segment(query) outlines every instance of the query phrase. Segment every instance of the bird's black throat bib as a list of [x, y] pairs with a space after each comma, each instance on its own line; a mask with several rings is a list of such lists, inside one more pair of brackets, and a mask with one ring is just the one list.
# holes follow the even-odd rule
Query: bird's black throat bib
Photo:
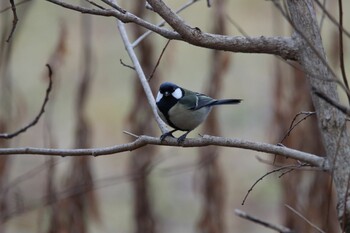
[[162, 114], [163, 114], [166, 119], [168, 124], [175, 129], [179, 129], [170, 121], [168, 112], [179, 100], [175, 98], [171, 95], [169, 96], [164, 96], [160, 101], [156, 103], [158, 108]]

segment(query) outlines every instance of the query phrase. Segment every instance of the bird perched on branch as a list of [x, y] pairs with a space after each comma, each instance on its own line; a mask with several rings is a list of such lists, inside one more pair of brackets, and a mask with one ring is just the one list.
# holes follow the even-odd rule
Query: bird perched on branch
[[168, 82], [163, 82], [160, 86], [156, 99], [156, 103], [158, 108], [158, 112], [162, 120], [175, 129], [161, 135], [160, 140], [164, 140], [168, 135], [173, 137], [172, 133], [179, 130], [187, 132], [178, 138], [178, 143], [182, 143], [188, 134], [190, 132], [202, 123], [207, 117], [213, 106], [218, 105], [238, 104], [243, 100], [239, 99], [214, 99], [208, 96], [179, 87], [175, 84]]

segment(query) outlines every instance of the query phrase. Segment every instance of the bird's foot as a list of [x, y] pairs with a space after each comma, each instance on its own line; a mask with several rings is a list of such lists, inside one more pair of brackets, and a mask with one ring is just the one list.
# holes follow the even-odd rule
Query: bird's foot
[[182, 144], [185, 140], [190, 131], [187, 132], [179, 137], [177, 140], [178, 144]]
[[172, 134], [174, 131], [175, 130], [171, 131], [165, 133], [160, 136], [160, 139], [162, 143], [164, 141], [166, 137], [170, 136], [174, 138], [175, 138]]

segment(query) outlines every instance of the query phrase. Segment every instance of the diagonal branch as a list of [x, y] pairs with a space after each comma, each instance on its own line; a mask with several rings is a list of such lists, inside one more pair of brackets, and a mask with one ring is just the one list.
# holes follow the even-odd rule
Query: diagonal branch
[[133, 142], [102, 148], [80, 149], [60, 149], [38, 148], [29, 147], [17, 148], [0, 148], [0, 155], [21, 154], [32, 154], [58, 156], [99, 156], [119, 153], [138, 149], [148, 145], [156, 145], [178, 147], [203, 147], [213, 145], [217, 146], [238, 148], [251, 150], [268, 153], [275, 154], [302, 161], [321, 168], [325, 170], [329, 169], [328, 161], [323, 157], [281, 146], [274, 145], [266, 143], [256, 142], [246, 140], [220, 137], [205, 135], [200, 138], [196, 138], [186, 139], [183, 144], [179, 144], [175, 138], [168, 138], [162, 142], [159, 137], [154, 137], [143, 135], [137, 137]]
[[151, 89], [149, 85], [146, 77], [135, 53], [129, 39], [123, 23], [119, 20], [117, 22], [118, 29], [122, 38], [123, 42], [128, 53], [135, 67], [136, 72], [139, 79], [146, 95], [148, 101], [152, 109], [153, 114], [158, 125], [160, 129], [163, 134], [168, 131], [168, 130], [165, 124], [158, 115], [156, 103]]
[[286, 207], [295, 214], [299, 217], [301, 218], [305, 221], [316, 230], [321, 233], [325, 233], [325, 232], [309, 220], [306, 218], [299, 212], [290, 206], [286, 204], [285, 205]]
[[324, 93], [319, 91], [314, 88], [313, 87], [313, 91], [317, 96], [325, 101], [331, 105], [336, 108], [349, 117], [350, 117], [350, 108], [337, 102], [337, 101], [329, 97], [325, 94]]

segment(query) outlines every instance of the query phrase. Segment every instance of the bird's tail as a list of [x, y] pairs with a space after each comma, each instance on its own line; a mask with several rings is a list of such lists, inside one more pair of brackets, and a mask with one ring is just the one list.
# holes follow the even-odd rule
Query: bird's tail
[[242, 99], [219, 99], [221, 100], [217, 100], [210, 105], [219, 105], [234, 104], [238, 104], [242, 102]]

